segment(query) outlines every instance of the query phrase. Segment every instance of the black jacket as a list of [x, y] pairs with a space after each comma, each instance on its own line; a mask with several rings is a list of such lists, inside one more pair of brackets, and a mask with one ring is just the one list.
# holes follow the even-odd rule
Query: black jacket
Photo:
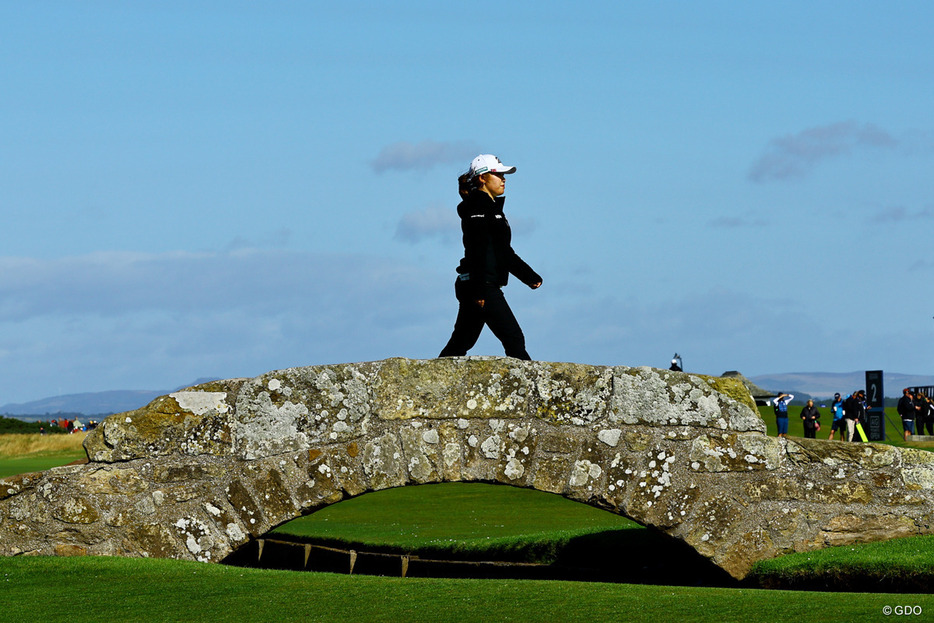
[[802, 410], [801, 417], [804, 421], [804, 427], [808, 429], [816, 428], [815, 427], [820, 417], [820, 412], [816, 406], [805, 406]]
[[865, 418], [865, 410], [861, 402], [856, 398], [850, 395], [844, 403], [845, 418], [847, 419], [863, 421]]
[[909, 396], [903, 395], [899, 400], [897, 404], [897, 411], [902, 418], [913, 420], [916, 412], [914, 402]]
[[528, 286], [541, 282], [542, 278], [515, 253], [511, 246], [511, 230], [503, 211], [504, 197], [499, 197], [495, 200], [481, 190], [473, 190], [458, 206], [458, 213], [461, 219], [465, 254], [456, 271], [462, 275], [469, 275], [470, 290], [476, 294], [477, 298], [482, 298], [484, 284], [490, 284], [501, 287], [507, 285], [510, 272]]

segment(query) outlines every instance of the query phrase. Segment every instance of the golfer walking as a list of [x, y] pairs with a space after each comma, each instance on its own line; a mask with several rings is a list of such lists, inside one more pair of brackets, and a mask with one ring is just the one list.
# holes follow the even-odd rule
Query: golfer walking
[[542, 278], [517, 255], [511, 246], [511, 230], [503, 211], [506, 175], [516, 172], [516, 167], [504, 165], [495, 155], [483, 154], [474, 158], [467, 173], [461, 176], [464, 200], [457, 207], [463, 234], [464, 256], [457, 269], [455, 292], [459, 308], [452, 335], [439, 357], [464, 356], [475, 344], [486, 324], [502, 343], [507, 356], [525, 360], [531, 359], [526, 349], [524, 335], [503, 294], [502, 288], [507, 285], [510, 273], [534, 290], [541, 286]]

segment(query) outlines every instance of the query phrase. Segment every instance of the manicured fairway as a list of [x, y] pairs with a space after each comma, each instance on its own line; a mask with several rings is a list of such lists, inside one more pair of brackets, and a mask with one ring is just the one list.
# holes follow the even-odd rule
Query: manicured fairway
[[167, 560], [100, 558], [39, 558], [0, 558], [0, 621], [141, 621], [394, 621], [494, 622], [498, 621], [667, 622], [842, 622], [886, 620], [884, 607], [910, 606], [922, 611], [908, 620], [929, 620], [934, 613], [934, 595], [855, 594], [647, 586], [576, 582], [409, 579], [258, 570]]
[[[173, 561], [106, 558], [0, 558], [0, 621], [336, 621], [746, 621], [841, 621], [886, 620], [884, 608], [911, 608], [911, 620], [934, 619], [934, 594], [852, 594], [551, 581], [406, 579], [272, 571]], [[462, 557], [549, 561], [560, 556], [601, 553], [613, 556], [640, 546], [658, 555], [647, 530], [622, 517], [553, 495], [525, 489], [477, 483], [449, 483], [381, 491], [345, 501], [282, 527], [279, 531], [318, 541], [363, 544], [379, 549], [445, 551]], [[761, 564], [759, 576], [798, 577], [802, 574], [833, 573], [930, 574], [934, 555], [934, 537], [919, 537], [874, 544], [809, 552]], [[52, 456], [0, 457], [0, 468], [10, 472], [39, 470], [43, 460], [59, 466], [84, 455], [79, 451]]]
[[68, 435], [8, 434], [0, 436], [0, 478], [24, 473], [47, 470], [53, 467], [61, 466], [86, 457], [86, 454], [81, 445], [85, 434]]
[[590, 534], [644, 528], [629, 519], [555, 495], [528, 489], [478, 483], [446, 483], [435, 485], [413, 486], [376, 492], [345, 501], [284, 525], [275, 530], [274, 534], [289, 535], [322, 543], [350, 545], [380, 549], [445, 553], [459, 557], [550, 562], [570, 539]]
[[84, 457], [84, 452], [79, 453], [62, 453], [49, 456], [25, 457], [0, 457], [0, 478], [4, 478], [10, 476], [25, 473], [43, 471], [70, 463]]
[[797, 553], [759, 562], [754, 571], [765, 586], [802, 589], [820, 589], [832, 586], [845, 587], [849, 590], [880, 590], [884, 587], [909, 593], [934, 593], [934, 535], [924, 535], [878, 542], [841, 546], [806, 552]]

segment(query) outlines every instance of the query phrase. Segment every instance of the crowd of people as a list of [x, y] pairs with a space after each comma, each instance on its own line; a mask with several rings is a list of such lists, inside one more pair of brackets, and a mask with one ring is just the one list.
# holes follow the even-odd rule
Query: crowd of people
[[[96, 428], [99, 422], [95, 420], [91, 420], [86, 425], [75, 419], [69, 419], [65, 417], [50, 419], [49, 424], [50, 428], [57, 429], [62, 429], [69, 434], [81, 432], [87, 432]], [[40, 435], [45, 435], [47, 432], [44, 425], [40, 424], [39, 429]]]
[[906, 442], [910, 435], [918, 434], [923, 436], [926, 427], [928, 435], [934, 435], [934, 402], [919, 391], [912, 392], [911, 388], [904, 388], [902, 397], [898, 400], [897, 411], [902, 421]]
[[[835, 435], [839, 435], [838, 439], [848, 441], [867, 441], [864, 428], [867, 424], [866, 416], [867, 410], [865, 391], [856, 390], [844, 398], [837, 392], [830, 407], [832, 417], [831, 428], [828, 439], [833, 440]], [[902, 396], [897, 405], [897, 411], [901, 419], [906, 442], [913, 435], [934, 435], [934, 402], [920, 391], [905, 387]], [[786, 437], [788, 433], [788, 406], [794, 396], [790, 394], [781, 393], [774, 399], [773, 406], [776, 419], [778, 437]], [[806, 438], [815, 438], [820, 428], [820, 412], [813, 400], [809, 400], [800, 413]]]

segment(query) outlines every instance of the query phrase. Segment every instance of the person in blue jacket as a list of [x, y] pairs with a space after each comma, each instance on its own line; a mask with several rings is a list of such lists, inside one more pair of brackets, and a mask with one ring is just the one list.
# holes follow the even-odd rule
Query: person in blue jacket
[[527, 360], [531, 359], [526, 349], [524, 335], [502, 292], [511, 274], [531, 288], [536, 289], [542, 285], [542, 277], [517, 255], [511, 245], [511, 230], [503, 211], [506, 175], [515, 173], [516, 167], [504, 165], [495, 155], [481, 154], [472, 161], [468, 172], [459, 178], [459, 192], [463, 199], [457, 208], [463, 232], [464, 256], [457, 269], [458, 276], [455, 282], [455, 294], [460, 306], [451, 337], [439, 357], [464, 356], [475, 344], [486, 324], [502, 343], [507, 356]]
[[787, 437], [788, 427], [788, 404], [795, 396], [789, 394], [781, 393], [775, 398], [774, 411], [776, 416], [777, 434], [778, 437]]
[[831, 408], [833, 419], [830, 433], [828, 439], [833, 440], [835, 432], [839, 431], [842, 439], [846, 439], [846, 425], [844, 417], [843, 402], [840, 393], [835, 393], [833, 402]]

